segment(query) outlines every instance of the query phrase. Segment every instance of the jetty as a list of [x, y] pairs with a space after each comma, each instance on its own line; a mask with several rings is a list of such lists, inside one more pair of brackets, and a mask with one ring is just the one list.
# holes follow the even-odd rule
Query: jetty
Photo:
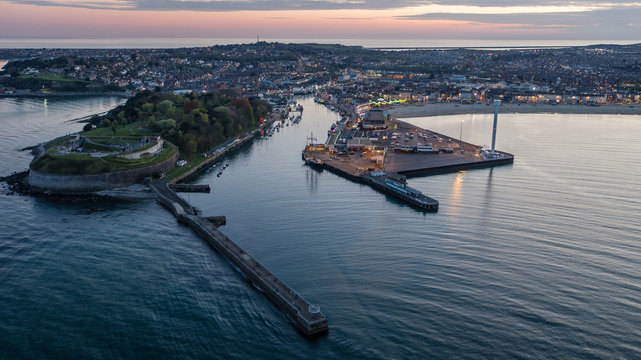
[[320, 311], [320, 306], [310, 303], [280, 280], [272, 273], [225, 235], [216, 228], [226, 221], [223, 217], [204, 217], [200, 215], [200, 211], [192, 206], [172, 190], [164, 179], [152, 181], [150, 186], [158, 201], [172, 212], [178, 221], [190, 227], [204, 239], [217, 251], [231, 262], [237, 271], [277, 306], [287, 314], [299, 332], [308, 337], [314, 337], [328, 333], [328, 321], [326, 315]]

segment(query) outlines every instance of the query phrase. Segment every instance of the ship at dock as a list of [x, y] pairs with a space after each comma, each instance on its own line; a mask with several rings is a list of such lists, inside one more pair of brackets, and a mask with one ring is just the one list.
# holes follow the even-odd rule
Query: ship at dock
[[496, 100], [492, 136], [492, 150], [462, 141], [462, 134], [456, 139], [430, 130], [421, 128], [394, 118], [381, 109], [369, 109], [369, 105], [359, 106], [339, 121], [331, 125], [325, 143], [320, 145], [313, 136], [308, 138], [308, 143], [302, 154], [302, 158], [308, 166], [324, 169], [355, 182], [366, 184], [381, 192], [391, 195], [413, 207], [425, 211], [438, 212], [439, 202], [425, 195], [420, 191], [409, 186], [406, 181], [406, 177], [428, 175], [501, 165], [512, 164], [514, 159], [513, 155], [495, 149], [498, 109], [501, 101]]
[[423, 194], [422, 192], [407, 185], [406, 180], [402, 177], [393, 177], [383, 172], [370, 172], [368, 175], [362, 175], [365, 182], [369, 184], [374, 188], [385, 193], [396, 197], [417, 208], [428, 211], [438, 211], [438, 201]]

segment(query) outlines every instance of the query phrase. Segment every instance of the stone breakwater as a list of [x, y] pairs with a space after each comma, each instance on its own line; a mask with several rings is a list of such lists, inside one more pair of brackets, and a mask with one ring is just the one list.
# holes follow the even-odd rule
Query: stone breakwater
[[126, 187], [141, 181], [146, 177], [171, 170], [178, 159], [179, 154], [175, 153], [167, 159], [159, 163], [144, 167], [127, 170], [106, 173], [91, 175], [63, 175], [46, 173], [30, 170], [26, 180], [28, 185], [33, 191], [54, 194], [80, 194], [122, 187]]
[[308, 337], [313, 337], [327, 334], [329, 330], [327, 316], [320, 311], [320, 306], [310, 303], [280, 280], [272, 273], [230, 239], [221, 232], [217, 228], [210, 220], [199, 215], [199, 211], [169, 188], [164, 179], [154, 181], [149, 185], [160, 203], [168, 208], [180, 222], [190, 227], [204, 239], [216, 250], [230, 261], [239, 272], [259, 290], [287, 314], [299, 332]]

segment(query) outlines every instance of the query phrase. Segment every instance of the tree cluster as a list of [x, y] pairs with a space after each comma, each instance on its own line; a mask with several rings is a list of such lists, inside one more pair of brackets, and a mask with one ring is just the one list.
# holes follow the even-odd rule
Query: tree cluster
[[131, 98], [123, 105], [117, 107], [102, 117], [95, 116], [90, 119], [90, 124], [101, 127], [110, 127], [114, 129], [118, 126], [138, 122], [142, 122], [143, 126], [161, 134], [162, 137], [177, 145], [182, 153], [189, 158], [200, 153], [206, 152], [232, 138], [255, 128], [259, 123], [271, 110], [271, 106], [266, 101], [255, 98], [231, 98], [228, 94], [221, 92], [202, 94], [192, 92], [186, 95], [162, 94], [158, 92], [144, 91]]

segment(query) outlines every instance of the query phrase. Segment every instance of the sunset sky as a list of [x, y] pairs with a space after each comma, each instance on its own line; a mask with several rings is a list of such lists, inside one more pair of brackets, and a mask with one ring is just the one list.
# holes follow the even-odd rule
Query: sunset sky
[[258, 35], [265, 39], [356, 39], [489, 39], [539, 40], [544, 39], [567, 40], [641, 40], [641, 1], [578, 1], [574, 2], [507, 0], [489, 2], [473, 0], [426, 1], [338, 0], [301, 1], [287, 0], [248, 0], [234, 1], [200, 0], [0, 0], [0, 38], [111, 38], [134, 37], [241, 37], [254, 38]]

